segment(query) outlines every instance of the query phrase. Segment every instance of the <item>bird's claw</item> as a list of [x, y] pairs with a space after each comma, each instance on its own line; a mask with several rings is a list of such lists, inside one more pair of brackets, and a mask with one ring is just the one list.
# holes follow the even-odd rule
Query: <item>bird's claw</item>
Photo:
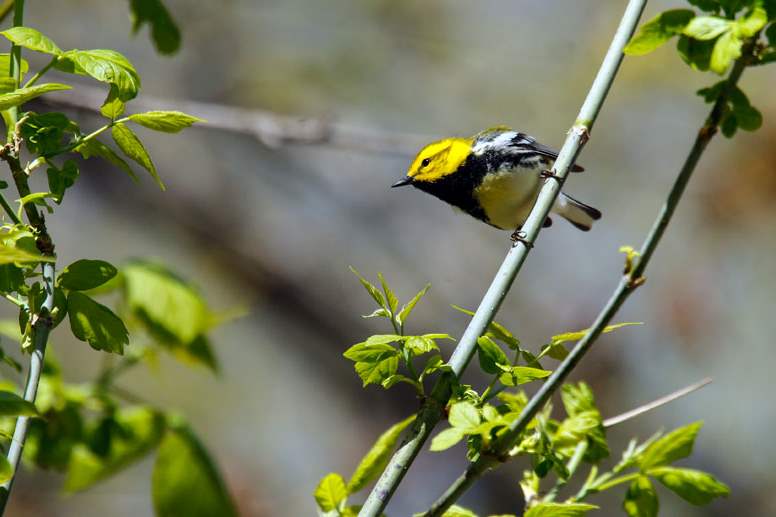
[[520, 242], [522, 243], [529, 249], [533, 248], [534, 244], [528, 240], [526, 232], [517, 229], [511, 234], [510, 238], [513, 244], [511, 245], [514, 247]]

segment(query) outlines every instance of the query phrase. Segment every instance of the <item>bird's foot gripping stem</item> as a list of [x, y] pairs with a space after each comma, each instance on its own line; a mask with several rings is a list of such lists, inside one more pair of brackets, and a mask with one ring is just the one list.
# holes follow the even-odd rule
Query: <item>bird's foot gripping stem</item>
[[546, 180], [547, 179], [553, 179], [557, 181], [561, 186], [566, 179], [556, 174], [552, 170], [544, 169], [539, 173], [541, 178]]

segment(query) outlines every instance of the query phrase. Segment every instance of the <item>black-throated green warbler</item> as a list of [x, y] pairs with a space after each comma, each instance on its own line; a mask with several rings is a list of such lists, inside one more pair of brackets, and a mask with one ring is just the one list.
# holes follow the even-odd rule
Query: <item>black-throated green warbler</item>
[[[514, 238], [519, 238], [519, 230], [525, 221], [535, 201], [544, 179], [551, 177], [549, 170], [557, 156], [557, 152], [537, 142], [534, 138], [506, 127], [496, 127], [482, 132], [470, 138], [447, 138], [430, 144], [423, 148], [413, 161], [406, 176], [391, 186], [395, 187], [410, 185], [435, 196], [490, 225], [503, 230], [515, 230]], [[561, 192], [552, 208], [552, 212], [561, 216], [583, 231], [590, 230], [594, 221], [601, 217], [601, 212]], [[580, 172], [584, 170], [581, 166], [574, 165], [571, 172]], [[550, 226], [552, 222], [549, 216], [543, 226]]]

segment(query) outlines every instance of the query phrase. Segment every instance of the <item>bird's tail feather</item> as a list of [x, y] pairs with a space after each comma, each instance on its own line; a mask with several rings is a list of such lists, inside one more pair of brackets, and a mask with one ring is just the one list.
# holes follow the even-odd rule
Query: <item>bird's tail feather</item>
[[600, 219], [602, 215], [600, 211], [573, 198], [561, 192], [554, 206], [553, 211], [563, 217], [580, 230], [589, 231], [592, 227], [594, 221]]

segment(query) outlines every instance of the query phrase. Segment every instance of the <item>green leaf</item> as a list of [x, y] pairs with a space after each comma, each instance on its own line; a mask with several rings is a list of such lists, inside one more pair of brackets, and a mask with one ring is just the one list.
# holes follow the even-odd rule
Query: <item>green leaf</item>
[[[11, 88], [6, 91], [11, 91], [15, 89], [15, 84], [13, 80], [10, 76], [10, 65], [11, 61], [9, 53], [0, 53], [0, 75], [5, 79], [10, 80]], [[28, 71], [30, 67], [28, 63], [24, 58], [21, 61], [21, 72], [22, 78]]]
[[360, 343], [350, 347], [350, 348], [343, 353], [344, 357], [353, 361], [360, 362], [372, 362], [380, 359], [386, 354], [394, 355], [398, 354], [398, 350], [389, 344], [385, 343]]
[[478, 357], [481, 369], [487, 373], [492, 374], [501, 373], [503, 370], [496, 365], [509, 367], [511, 363], [504, 351], [488, 336], [482, 336], [477, 339], [478, 349]]
[[637, 33], [624, 48], [624, 53], [627, 55], [636, 56], [648, 54], [666, 42], [675, 35], [680, 34], [687, 24], [694, 18], [695, 14], [691, 10], [681, 9], [675, 9], [663, 12], [653, 19], [641, 26]]
[[149, 172], [162, 191], [165, 187], [151, 159], [142, 143], [132, 130], [122, 123], [117, 123], [112, 128], [111, 133], [115, 142], [125, 155], [139, 164]]
[[[557, 335], [551, 337], [551, 344], [555, 345], [570, 342], [574, 342], [578, 341], [584, 337], [590, 329], [582, 329], [584, 330], [564, 333]], [[629, 326], [643, 325], [643, 322], [625, 322], [606, 326], [601, 333], [604, 334], [609, 333], [621, 328]]]
[[451, 426], [464, 430], [472, 429], [478, 426], [481, 422], [479, 411], [472, 403], [464, 401], [455, 403], [450, 407], [448, 420]]
[[537, 380], [545, 378], [552, 374], [552, 371], [532, 367], [522, 366], [512, 366], [508, 372], [504, 372], [499, 378], [501, 383], [507, 386], [516, 386], [528, 383]]
[[0, 416], [37, 416], [38, 412], [34, 404], [9, 391], [0, 391]]
[[233, 502], [216, 467], [203, 446], [187, 426], [179, 426], [175, 429], [168, 430], [161, 444], [154, 467], [152, 477], [152, 496], [155, 515], [159, 517], [208, 517], [212, 516], [227, 517], [236, 517], [237, 513]]
[[347, 493], [352, 494], [361, 490], [371, 481], [382, 473], [389, 461], [394, 448], [402, 433], [408, 426], [414, 422], [416, 416], [413, 415], [408, 418], [393, 425], [381, 435], [360, 462], [350, 479], [347, 485]]
[[427, 292], [430, 288], [431, 284], [429, 283], [414, 296], [408, 303], [403, 306], [399, 312], [396, 317], [397, 323], [402, 326], [406, 321], [408, 317], [416, 305], [420, 300]]
[[413, 356], [416, 356], [436, 350], [440, 349], [433, 339], [423, 336], [410, 336], [405, 343], [405, 347], [410, 351]]
[[659, 509], [658, 495], [648, 477], [644, 476], [640, 476], [631, 483], [626, 493], [625, 499], [623, 503], [623, 510], [631, 517], [657, 517]]
[[598, 509], [598, 506], [582, 503], [540, 503], [532, 507], [524, 514], [524, 517], [582, 517], [592, 510]]
[[744, 42], [732, 31], [723, 34], [720, 38], [716, 40], [710, 59], [709, 68], [714, 72], [721, 75], [725, 73], [730, 64], [741, 55], [741, 49]]
[[765, 34], [771, 47], [776, 47], [776, 23], [771, 23], [767, 29], [765, 30]]
[[355, 275], [356, 275], [362, 285], [377, 304], [388, 312], [389, 307], [387, 306], [382, 293], [372, 284], [368, 281], [353, 267], [349, 266], [350, 271]]
[[140, 88], [140, 79], [132, 64], [121, 54], [113, 50], [103, 49], [95, 49], [91, 50], [71, 50], [63, 53], [54, 67], [64, 72], [90, 76], [99, 81], [114, 85], [118, 90], [120, 99], [126, 102], [136, 96]]
[[159, 339], [165, 341], [174, 341], [180, 344], [189, 344], [199, 336], [212, 328], [216, 321], [216, 317], [210, 310], [197, 289], [162, 265], [143, 261], [133, 261], [122, 268], [121, 272], [124, 280], [126, 302], [129, 309], [147, 325], [149, 330]]
[[723, 117], [720, 124], [721, 131], [724, 136], [728, 138], [732, 138], [735, 134], [738, 128], [737, 118], [733, 112], [727, 112]]
[[176, 133], [198, 122], [205, 122], [203, 119], [183, 113], [179, 111], [150, 111], [143, 113], [130, 115], [129, 119], [149, 129], [170, 133]]
[[67, 266], [58, 276], [57, 283], [62, 287], [71, 290], [83, 291], [93, 289], [103, 284], [116, 276], [118, 270], [111, 264], [101, 260], [97, 260], [81, 259]]
[[366, 344], [371, 345], [386, 344], [405, 340], [403, 336], [396, 334], [382, 334], [380, 335], [374, 335], [369, 337], [365, 342]]
[[50, 39], [38, 31], [29, 27], [17, 26], [0, 32], [6, 38], [16, 45], [35, 51], [57, 56], [62, 54], [61, 49]]
[[473, 511], [458, 505], [453, 505], [445, 511], [442, 515], [442, 517], [478, 517]]
[[125, 102], [120, 98], [120, 94], [118, 89], [115, 85], [111, 85], [108, 96], [107, 97], [100, 109], [100, 113], [107, 118], [111, 120], [114, 120], [123, 114], [125, 109]]
[[437, 452], [445, 450], [453, 446], [462, 440], [465, 435], [465, 430], [456, 427], [452, 427], [442, 431], [435, 436], [432, 441], [430, 447], [430, 451]]
[[130, 4], [132, 21], [132, 31], [135, 35], [145, 23], [149, 24], [151, 28], [151, 36], [157, 51], [162, 54], [173, 54], [180, 48], [181, 38], [180, 30], [163, 4], [160, 0], [131, 0]]
[[62, 168], [52, 167], [47, 168], [47, 176], [49, 187], [54, 200], [57, 204], [61, 204], [66, 190], [73, 186], [79, 175], [79, 171], [76, 161], [68, 159], [64, 163]]
[[717, 12], [720, 8], [719, 4], [717, 0], [688, 0], [688, 3], [697, 7], [704, 11], [709, 12]]
[[82, 341], [88, 342], [94, 349], [123, 354], [124, 346], [129, 344], [128, 337], [128, 332], [122, 320], [107, 307], [95, 301], [89, 297], [77, 291], [71, 291], [67, 299], [69, 316], [71, 329], [75, 337]]
[[717, 497], [727, 497], [730, 492], [729, 487], [708, 473], [692, 469], [671, 467], [660, 467], [648, 470], [648, 474], [656, 478], [664, 485], [685, 500], [695, 505], [703, 505], [707, 504]]
[[126, 161], [122, 158], [112, 149], [96, 139], [92, 139], [84, 142], [74, 149], [86, 159], [96, 156], [105, 160], [124, 171], [133, 181], [139, 181], [136, 175], [132, 170]]
[[702, 41], [693, 39], [686, 36], [680, 36], [677, 46], [677, 51], [684, 62], [694, 70], [703, 71], [709, 70], [711, 57], [716, 41], [712, 40]]
[[730, 92], [730, 100], [737, 127], [749, 131], [753, 131], [759, 128], [762, 124], [762, 114], [755, 108], [751, 105], [749, 100], [743, 91], [739, 87], [734, 87]]
[[378, 279], [379, 279], [385, 295], [388, 304], [388, 308], [392, 314], [395, 314], [399, 303], [397, 298], [394, 293], [389, 286], [387, 282], [382, 274], [378, 272]]
[[319, 508], [324, 512], [338, 511], [343, 508], [347, 500], [348, 492], [344, 479], [339, 473], [329, 473], [320, 481], [314, 492], [314, 496]]
[[714, 103], [722, 92], [727, 84], [727, 80], [722, 80], [709, 87], [698, 90], [696, 94], [702, 97], [706, 103]]
[[655, 467], [666, 465], [691, 455], [693, 445], [698, 432], [702, 426], [702, 422], [696, 422], [677, 429], [655, 441], [645, 450], [639, 459], [639, 465], [642, 471], [646, 471]]
[[356, 362], [354, 366], [356, 372], [362, 380], [364, 388], [370, 384], [380, 384], [391, 376], [395, 375], [398, 368], [398, 353], [394, 349], [394, 353], [386, 353], [368, 362]]
[[735, 22], [741, 36], [746, 38], [754, 36], [758, 32], [768, 23], [768, 14], [764, 8], [760, 6], [756, 6], [749, 15]]
[[0, 245], [0, 264], [16, 264], [46, 262], [53, 262], [55, 259], [51, 257], [44, 256], [38, 253], [32, 253], [23, 249], [18, 248], [5, 245]]
[[[4, 455], [0, 455], [0, 483], [4, 483], [10, 480], [13, 476], [13, 468], [8, 460]], [[7, 490], [6, 488], [2, 490]]]
[[90, 447], [85, 444], [79, 444], [74, 447], [68, 466], [64, 487], [67, 492], [75, 492], [84, 490], [137, 462], [159, 445], [166, 428], [164, 416], [155, 409], [148, 407], [120, 408], [110, 419], [106, 419], [95, 431], [103, 431], [104, 437], [100, 440], [105, 443], [95, 451], [95, 443]]
[[[489, 337], [491, 337], [502, 342], [508, 346], [513, 350], [518, 350], [519, 348], [520, 342], [511, 332], [498, 322], [492, 321], [488, 326], [488, 331]], [[454, 309], [470, 316], [474, 316], [474, 312], [456, 305], [451, 305]]]
[[6, 93], [0, 95], [0, 110], [4, 110], [21, 105], [48, 92], [67, 90], [72, 88], [67, 85], [55, 83], [46, 83], [25, 88], [20, 88], [12, 92]]
[[566, 412], [571, 416], [588, 411], [598, 411], [595, 402], [593, 393], [590, 387], [584, 381], [577, 384], [564, 384], [561, 388], [561, 396]]
[[732, 22], [723, 18], [712, 16], [701, 16], [692, 19], [683, 30], [683, 34], [698, 40], [710, 40], [719, 36], [731, 28]]

